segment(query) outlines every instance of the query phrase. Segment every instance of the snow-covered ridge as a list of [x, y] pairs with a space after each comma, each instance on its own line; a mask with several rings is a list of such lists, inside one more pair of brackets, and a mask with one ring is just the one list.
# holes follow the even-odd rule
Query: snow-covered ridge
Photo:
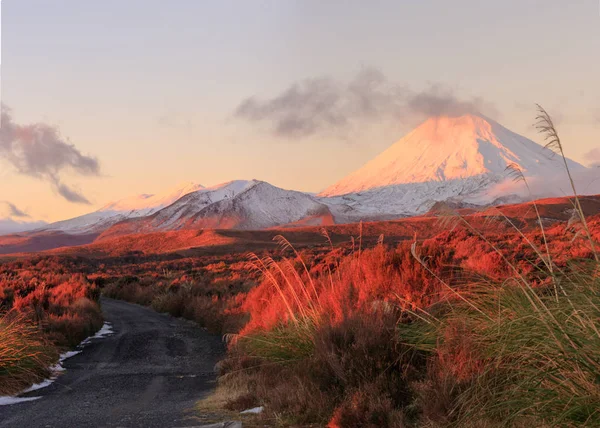
[[166, 206], [172, 203], [187, 194], [204, 188], [203, 186], [192, 182], [180, 184], [173, 189], [164, 193], [153, 195], [143, 194], [119, 200], [108, 204], [101, 208], [99, 211], [112, 211], [121, 212], [134, 211], [138, 213], [145, 212], [145, 215], [148, 215], [148, 211], [152, 211]]
[[[518, 186], [507, 176], [507, 165], [516, 164], [528, 178], [535, 197], [554, 196], [546, 190], [551, 182], [554, 191], [563, 185], [557, 181], [565, 171], [562, 159], [538, 144], [509, 130], [496, 122], [481, 115], [470, 114], [458, 117], [437, 117], [429, 119], [365, 165], [317, 195], [282, 189], [260, 180], [236, 180], [205, 188], [190, 182], [161, 195], [141, 195], [108, 204], [96, 212], [47, 226], [44, 230], [81, 234], [93, 239], [99, 234], [101, 239], [132, 233], [209, 228], [260, 229], [290, 225], [316, 225], [397, 218], [425, 213], [438, 202], [449, 201], [458, 204], [482, 205], [497, 204], [509, 197], [514, 201], [533, 196], [520, 194], [514, 189]], [[568, 159], [568, 164], [572, 173], [586, 175], [599, 173]]]
[[[495, 177], [484, 174], [475, 176], [461, 179], [392, 185], [344, 195], [320, 198], [323, 203], [329, 205], [334, 214], [338, 212], [336, 208], [344, 204], [352, 209], [348, 222], [357, 221], [361, 219], [377, 220], [410, 216], [426, 213], [434, 206], [436, 202], [461, 199], [484, 193], [488, 187], [499, 182]], [[488, 202], [482, 200], [480, 205], [484, 205]]]
[[312, 216], [331, 216], [327, 205], [319, 201], [314, 197], [305, 193], [282, 189], [258, 180], [237, 180], [193, 192], [181, 198], [169, 206], [152, 215], [117, 224], [102, 235], [102, 238], [131, 233], [187, 229], [216, 228], [249, 229], [261, 229], [293, 223]]
[[59, 231], [74, 234], [78, 234], [99, 233], [114, 224], [127, 219], [141, 217], [150, 215], [167, 206], [189, 193], [194, 192], [205, 187], [195, 183], [182, 183], [171, 190], [160, 194], [152, 195], [144, 194], [126, 198], [113, 202], [109, 203], [97, 211], [81, 216], [67, 220], [56, 222], [48, 225], [39, 230], [54, 231]]
[[157, 212], [153, 220], [153, 224], [157, 227], [167, 230], [173, 228], [184, 219], [198, 213], [212, 204], [225, 200], [234, 198], [238, 195], [252, 188], [260, 183], [258, 180], [236, 180], [224, 183], [192, 192], [179, 199], [167, 207]]

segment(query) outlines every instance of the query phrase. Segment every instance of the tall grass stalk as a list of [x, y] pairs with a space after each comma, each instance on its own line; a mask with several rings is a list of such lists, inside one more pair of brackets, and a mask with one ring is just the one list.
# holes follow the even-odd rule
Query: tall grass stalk
[[536, 127], [541, 134], [545, 135], [546, 145], [545, 147], [559, 154], [563, 162], [573, 192], [576, 210], [590, 244], [596, 262], [600, 262], [600, 258], [596, 251], [595, 243], [593, 239], [579, 198], [574, 180], [572, 175], [563, 149], [563, 145], [552, 119], [545, 109], [538, 104], [538, 113]]

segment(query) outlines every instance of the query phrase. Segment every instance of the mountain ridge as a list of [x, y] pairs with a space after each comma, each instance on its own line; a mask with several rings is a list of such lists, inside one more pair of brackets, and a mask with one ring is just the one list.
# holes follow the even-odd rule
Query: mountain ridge
[[[254, 230], [287, 227], [319, 226], [367, 221], [391, 220], [427, 213], [441, 202], [450, 202], [453, 206], [482, 207], [552, 195], [525, 195], [516, 191], [516, 186], [507, 175], [506, 167], [515, 162], [529, 179], [541, 181], [546, 186], [556, 178], [558, 169], [564, 171], [562, 159], [554, 156], [553, 152], [483, 116], [470, 114], [457, 117], [440, 117], [430, 118], [366, 164], [317, 195], [279, 188], [261, 180], [235, 180], [207, 187], [192, 183], [183, 183], [170, 191], [154, 195], [143, 194], [108, 203], [97, 211], [72, 219], [57, 222], [36, 230], [5, 238], [6, 242], [21, 242], [23, 247], [29, 240], [46, 249], [52, 247], [52, 241], [85, 243], [127, 235], [165, 231], [219, 229]], [[596, 172], [568, 159], [567, 163], [574, 172]], [[71, 240], [70, 235], [79, 237]]]

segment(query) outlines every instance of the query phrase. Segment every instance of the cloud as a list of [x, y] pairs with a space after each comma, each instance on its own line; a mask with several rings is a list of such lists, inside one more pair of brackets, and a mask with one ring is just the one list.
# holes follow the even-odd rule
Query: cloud
[[18, 173], [32, 177], [49, 181], [60, 195], [71, 202], [82, 203], [90, 203], [87, 199], [79, 193], [72, 190], [66, 185], [61, 182], [60, 174], [65, 171], [72, 171], [81, 175], [99, 175], [100, 171], [99, 163], [96, 158], [84, 155], [73, 145], [66, 142], [55, 127], [42, 123], [26, 125], [20, 125], [13, 122], [10, 109], [2, 104], [1, 115], [0, 138], [0, 157], [6, 160], [15, 168]]
[[482, 98], [478, 97], [467, 100], [460, 100], [449, 88], [445, 88], [441, 85], [433, 85], [425, 91], [411, 94], [407, 100], [408, 112], [412, 114], [419, 115], [427, 117], [444, 115], [447, 116], [459, 116], [465, 114], [478, 114], [485, 110], [494, 109], [485, 102]]
[[[551, 178], [544, 177], [529, 178], [528, 182], [530, 193], [527, 188], [522, 182], [511, 179], [507, 179], [485, 190], [485, 194], [487, 198], [498, 198], [506, 195], [513, 194], [526, 198], [534, 197], [533, 199], [548, 197], [555, 197], [572, 196], [573, 192], [571, 187], [571, 183], [565, 171], [556, 171], [556, 174]], [[585, 195], [595, 195], [600, 194], [600, 168], [585, 168], [575, 171], [571, 171], [571, 175], [578, 194]]]
[[58, 194], [68, 201], [73, 203], [86, 204], [92, 204], [84, 195], [77, 191], [62, 183], [58, 180], [53, 181], [53, 185]]
[[4, 201], [4, 203], [8, 209], [8, 215], [14, 217], [25, 218], [30, 217], [26, 212], [22, 210], [17, 207], [13, 203], [6, 201]]
[[404, 86], [393, 84], [379, 69], [367, 68], [358, 73], [350, 82], [345, 83], [326, 77], [307, 79], [294, 83], [277, 96], [269, 99], [261, 99], [255, 96], [247, 98], [238, 105], [234, 112], [234, 117], [253, 123], [265, 123], [276, 136], [292, 139], [302, 138], [320, 134], [328, 134], [342, 132], [350, 126], [376, 120], [391, 120], [412, 125], [431, 116], [444, 115], [456, 116], [468, 113], [476, 113], [484, 111], [496, 112], [494, 107], [480, 98], [460, 99], [453, 90], [442, 85], [433, 85], [422, 91], [416, 91]]
[[600, 166], [600, 148], [594, 148], [586, 153], [584, 156], [589, 166]]

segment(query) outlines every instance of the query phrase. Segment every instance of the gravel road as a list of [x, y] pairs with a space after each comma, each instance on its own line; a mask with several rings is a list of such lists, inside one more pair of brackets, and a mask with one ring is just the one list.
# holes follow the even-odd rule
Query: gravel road
[[224, 346], [220, 338], [209, 334], [192, 323], [171, 317], [134, 304], [103, 298], [102, 307], [106, 321], [112, 323], [114, 335], [94, 340], [84, 348], [83, 352], [63, 362], [66, 371], [51, 386], [26, 394], [30, 396], [42, 396], [39, 400], [5, 406], [0, 406], [0, 427], [66, 427], [182, 427], [200, 425], [193, 412], [194, 404], [215, 387], [215, 365], [224, 352]]

